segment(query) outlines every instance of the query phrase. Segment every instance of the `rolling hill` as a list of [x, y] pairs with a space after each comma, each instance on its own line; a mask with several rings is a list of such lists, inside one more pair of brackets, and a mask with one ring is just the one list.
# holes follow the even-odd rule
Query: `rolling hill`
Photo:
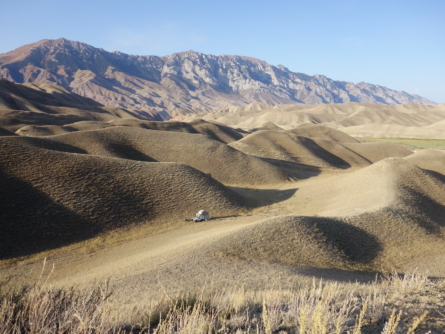
[[243, 198], [209, 176], [189, 166], [174, 163], [144, 162], [54, 151], [0, 140], [0, 184], [4, 191], [0, 192], [0, 219], [2, 231], [0, 238], [0, 259], [26, 255], [88, 239], [102, 233], [124, 227], [146, 224], [156, 224], [190, 215], [204, 206], [215, 216], [237, 213], [245, 208], [245, 202]]
[[363, 103], [345, 103], [341, 104], [309, 105], [284, 105], [256, 108], [249, 107], [215, 110], [209, 113], [205, 113], [175, 118], [187, 121], [199, 117], [208, 121], [215, 121], [234, 128], [241, 128], [248, 131], [261, 128], [262, 124], [270, 122], [283, 129], [297, 131], [293, 129], [305, 124], [323, 125], [354, 137], [391, 137], [414, 138], [432, 138], [441, 139], [445, 138], [445, 131], [443, 125], [445, 118], [445, 108], [441, 105], [436, 106], [430, 105], [406, 104], [393, 106]]
[[[305, 165], [321, 167], [339, 168], [360, 167], [368, 166], [373, 163], [389, 157], [404, 157], [411, 154], [411, 151], [400, 146], [390, 143], [359, 143], [354, 139], [340, 132], [320, 125], [310, 125], [296, 128], [292, 130], [282, 131], [257, 131], [229, 145], [247, 154], [265, 158], [283, 161], [294, 162]], [[301, 136], [297, 134], [304, 134], [307, 136]]]
[[148, 113], [142, 113], [143, 116], [133, 112], [119, 108], [111, 107], [105, 107], [91, 99], [82, 97], [76, 94], [70, 92], [59, 86], [47, 84], [33, 84], [29, 83], [21, 85], [12, 83], [7, 80], [0, 78], [0, 126], [9, 130], [15, 131], [24, 126], [31, 125], [64, 125], [80, 121], [107, 121], [118, 118], [147, 119], [154, 119], [154, 117]]
[[249, 186], [280, 183], [288, 181], [290, 177], [278, 168], [255, 157], [243, 153], [223, 143], [211, 139], [203, 135], [172, 131], [156, 131], [132, 127], [111, 127], [99, 130], [74, 132], [56, 136], [46, 137], [3, 137], [5, 141], [35, 147], [67, 152], [88, 154], [98, 156], [153, 162], [173, 162], [186, 164], [210, 175], [217, 180], [227, 185]]

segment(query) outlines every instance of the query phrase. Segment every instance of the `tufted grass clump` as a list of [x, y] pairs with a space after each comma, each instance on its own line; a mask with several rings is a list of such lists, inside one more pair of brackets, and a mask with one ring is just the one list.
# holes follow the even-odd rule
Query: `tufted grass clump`
[[402, 275], [393, 273], [380, 277], [370, 284], [327, 282], [314, 279], [311, 284], [299, 285], [294, 290], [282, 290], [278, 289], [257, 291], [229, 288], [225, 291], [202, 291], [197, 294], [188, 293], [176, 296], [167, 296], [157, 301], [139, 301], [138, 306], [128, 309], [113, 298], [107, 281], [90, 288], [82, 287], [59, 288], [51, 287], [40, 279], [34, 286], [15, 286], [11, 280], [3, 280], [0, 284], [0, 333], [16, 334], [29, 333], [80, 333], [118, 333], [122, 334], [151, 333], [161, 334], [180, 333], [200, 334], [221, 333], [303, 334], [346, 333], [360, 334], [371, 333], [409, 333], [442, 332], [445, 328], [445, 305], [441, 300], [445, 285], [442, 281], [432, 281], [424, 274], [415, 272]]

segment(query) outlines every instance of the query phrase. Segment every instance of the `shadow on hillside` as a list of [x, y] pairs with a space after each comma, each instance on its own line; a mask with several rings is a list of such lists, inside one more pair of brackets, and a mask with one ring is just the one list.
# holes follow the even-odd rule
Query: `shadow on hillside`
[[77, 147], [72, 145], [58, 142], [52, 140], [48, 138], [34, 137], [14, 137], [9, 139], [10, 143], [15, 143], [21, 145], [24, 143], [28, 146], [45, 149], [53, 151], [72, 153], [85, 154], [89, 153], [83, 149]]
[[0, 169], [0, 211], [0, 226], [1, 230], [0, 237], [0, 260], [28, 255], [46, 250], [55, 248], [90, 238], [98, 234], [103, 230], [103, 226], [85, 217], [81, 216], [55, 201], [26, 182], [7, 175]]
[[57, 125], [62, 126], [68, 124], [75, 123], [80, 121], [89, 120], [88, 118], [76, 115], [57, 115], [34, 112], [30, 111], [10, 110], [0, 110], [0, 116], [4, 116], [0, 120], [0, 126], [4, 127], [10, 131], [16, 131], [22, 127], [29, 125]]
[[278, 168], [293, 178], [299, 180], [307, 179], [319, 175], [321, 172], [321, 168], [319, 167], [302, 164], [300, 163], [268, 158], [258, 157], [260, 159]]
[[339, 219], [328, 217], [310, 217], [311, 223], [323, 236], [323, 239], [333, 247], [331, 248], [340, 250], [348, 262], [367, 264], [372, 262], [378, 254], [382, 251], [382, 247], [377, 238], [369, 233], [358, 227], [347, 223]]
[[[442, 204], [414, 189], [410, 189], [409, 191], [412, 197], [412, 202], [407, 203], [406, 213], [402, 211], [398, 212], [394, 209], [393, 213], [397, 218], [403, 221], [409, 221], [412, 216], [413, 217], [412, 221], [421, 228], [428, 234], [436, 235], [443, 238], [443, 229], [445, 226], [444, 216], [445, 218], [445, 206]], [[416, 219], [412, 212], [413, 209], [416, 211], [422, 212], [422, 216]], [[403, 218], [406, 214], [407, 218]]]
[[231, 187], [231, 189], [245, 198], [246, 198], [248, 205], [253, 208], [269, 205], [284, 201], [292, 197], [296, 192], [298, 188], [284, 190], [274, 189], [261, 189], [241, 188]]
[[63, 107], [67, 107], [83, 109], [87, 106], [92, 107], [102, 107], [103, 105], [94, 100], [90, 98], [78, 96], [72, 93], [64, 93], [56, 91], [49, 93], [45, 91], [33, 89], [24, 85], [15, 85], [9, 82], [5, 84], [4, 89], [10, 92], [18, 95], [23, 96], [33, 102], [38, 104], [42, 104], [48, 106]]
[[436, 171], [429, 170], [427, 169], [423, 169], [423, 170], [437, 179], [442, 182], [445, 183], [445, 175], [442, 174]]
[[370, 283], [375, 281], [377, 273], [375, 272], [361, 272], [344, 270], [332, 269], [310, 268], [306, 268], [302, 269], [298, 269], [297, 273], [313, 278], [319, 279], [323, 279], [325, 281], [335, 281], [343, 283], [356, 283], [354, 282], [363, 283]]
[[346, 169], [352, 167], [349, 163], [322, 147], [318, 144], [311, 138], [303, 137], [299, 137], [301, 141], [301, 144], [315, 156], [321, 159], [334, 167], [342, 169]]
[[122, 159], [139, 161], [148, 162], [158, 162], [158, 161], [145, 154], [134, 148], [129, 144], [112, 143], [107, 145], [107, 149], [111, 152], [115, 154], [120, 158]]

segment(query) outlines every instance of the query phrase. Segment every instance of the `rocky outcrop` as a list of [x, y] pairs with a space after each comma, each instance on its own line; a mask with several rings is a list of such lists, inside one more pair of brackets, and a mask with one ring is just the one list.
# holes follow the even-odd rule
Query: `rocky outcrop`
[[0, 54], [0, 77], [18, 83], [32, 82], [58, 84], [78, 94], [93, 99], [104, 105], [124, 108], [136, 111], [150, 111], [156, 113], [163, 119], [169, 119], [173, 111], [222, 109], [232, 105], [241, 106], [255, 102], [273, 105], [285, 103], [289, 104], [311, 104], [357, 102], [379, 103], [391, 105], [404, 103], [431, 104], [435, 103], [419, 96], [370, 84], [335, 81], [322, 75], [309, 76], [305, 74], [292, 72], [282, 65], [274, 66], [255, 58], [223, 55], [217, 56], [191, 51], [178, 53], [163, 57], [130, 55], [119, 52], [108, 52], [83, 43], [70, 41], [65, 39], [43, 40], [34, 44], [26, 45], [5, 54]]

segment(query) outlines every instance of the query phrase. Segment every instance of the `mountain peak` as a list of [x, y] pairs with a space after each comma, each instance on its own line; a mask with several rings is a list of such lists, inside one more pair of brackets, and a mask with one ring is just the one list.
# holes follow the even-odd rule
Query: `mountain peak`
[[109, 52], [84, 43], [60, 38], [55, 40], [42, 40], [36, 43], [25, 45], [13, 51], [0, 55], [0, 77], [18, 83], [31, 82], [57, 84], [80, 95], [91, 98], [104, 105], [157, 113], [164, 119], [168, 119], [172, 110], [199, 110], [220, 109], [232, 106], [243, 106], [251, 103], [282, 104], [309, 104], [359, 102], [390, 104], [410, 103], [431, 104], [435, 103], [419, 96], [396, 91], [380, 86], [363, 83], [354, 84], [349, 82], [335, 81], [323, 75], [312, 76], [292, 72], [282, 65], [273, 66], [262, 60], [248, 56], [228, 55], [216, 56], [190, 50], [162, 57], [129, 55], [118, 51]]

